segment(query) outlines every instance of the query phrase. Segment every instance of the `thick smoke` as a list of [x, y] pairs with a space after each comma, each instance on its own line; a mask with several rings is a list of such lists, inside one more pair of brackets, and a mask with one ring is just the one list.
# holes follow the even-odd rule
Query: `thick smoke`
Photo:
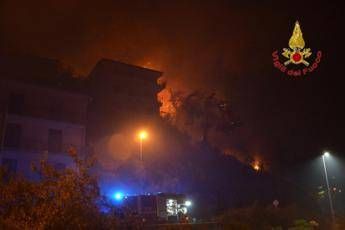
[[169, 123], [177, 128], [181, 132], [189, 136], [194, 144], [206, 143], [222, 151], [224, 154], [233, 156], [245, 163], [253, 165], [262, 164], [262, 157], [256, 156], [251, 152], [246, 149], [241, 148], [241, 142], [246, 145], [241, 138], [243, 134], [242, 130], [242, 123], [239, 117], [231, 109], [229, 102], [215, 93], [210, 91], [175, 91], [170, 88], [164, 88], [158, 95], [158, 99], [161, 104], [160, 111], [161, 117]]
[[[264, 2], [259, 4], [252, 1], [185, 1], [90, 1], [86, 0], [34, 1], [16, 1], [6, 0], [1, 3], [1, 41], [0, 48], [2, 53], [29, 54], [59, 59], [75, 67], [79, 75], [87, 76], [98, 60], [103, 57], [160, 70], [168, 80], [166, 88], [159, 96], [169, 98], [163, 101], [170, 101], [170, 88], [174, 97], [181, 92], [182, 100], [194, 104], [196, 96], [205, 100], [215, 91], [215, 98], [224, 99], [236, 116], [234, 122], [238, 119], [244, 124], [240, 127], [233, 130], [235, 134], [220, 143], [228, 142], [227, 147], [220, 146], [229, 153], [245, 152], [253, 156], [275, 153], [272, 136], [278, 137], [277, 144], [282, 143], [286, 132], [285, 128], [278, 128], [282, 125], [291, 121], [288, 111], [301, 109], [286, 106], [286, 113], [282, 112], [273, 116], [270, 108], [285, 111], [283, 106], [276, 108], [281, 105], [289, 105], [290, 95], [295, 93], [294, 84], [289, 88], [285, 82], [278, 82], [281, 78], [272, 73], [271, 52], [287, 44], [293, 24], [297, 18], [304, 27], [304, 33], [311, 47], [327, 46], [321, 41], [327, 41], [328, 37], [338, 38], [339, 42], [328, 42], [333, 48], [333, 44], [342, 44], [342, 38], [338, 36], [339, 28], [335, 22], [341, 21], [341, 8], [332, 3], [322, 7], [314, 2], [312, 4], [300, 3], [299, 10], [292, 10], [289, 4]], [[192, 115], [193, 125], [182, 123], [183, 118], [176, 115], [176, 125], [185, 132], [190, 133], [193, 139], [203, 139], [205, 127], [200, 129], [196, 118]], [[184, 118], [185, 106], [170, 107], [169, 103], [163, 103], [163, 110], [176, 110]], [[304, 97], [305, 87], [296, 94], [296, 101]], [[218, 136], [213, 125], [208, 138], [211, 143], [212, 136]], [[329, 53], [336, 53], [338, 48], [335, 46]], [[199, 95], [191, 97], [196, 91]], [[322, 34], [322, 38], [314, 34]], [[193, 131], [187, 132], [188, 127]], [[319, 124], [323, 122], [313, 122]]]
[[[231, 146], [238, 138], [232, 137], [230, 133], [224, 132], [226, 125], [229, 130], [233, 130], [232, 122], [237, 123], [237, 117], [228, 118], [227, 112], [221, 110], [220, 104], [226, 101], [226, 109], [232, 107], [228, 100], [231, 96], [228, 91], [234, 86], [237, 76], [245, 74], [249, 57], [248, 52], [248, 44], [255, 44], [257, 41], [250, 39], [255, 32], [254, 25], [250, 24], [248, 20], [241, 20], [248, 14], [253, 12], [250, 7], [227, 3], [203, 3], [199, 1], [168, 3], [153, 1], [114, 2], [110, 1], [100, 2], [96, 4], [92, 1], [77, 1], [40, 1], [25, 3], [19, 8], [14, 1], [4, 1], [3, 30], [3, 48], [4, 52], [27, 53], [60, 59], [74, 66], [81, 75], [87, 75], [94, 65], [100, 58], [105, 57], [163, 71], [167, 82], [166, 88], [158, 95], [162, 102], [162, 110], [170, 109], [175, 111], [167, 113], [171, 124], [175, 125], [181, 131], [191, 136], [194, 141], [207, 141], [223, 150], [231, 148], [231, 153], [244, 151], [233, 150], [238, 148]], [[128, 146], [120, 147], [124, 155], [121, 159], [130, 156], [131, 151]], [[116, 134], [108, 141], [112, 143], [122, 138], [123, 134]], [[163, 97], [172, 97], [166, 101]], [[265, 14], [264, 10], [259, 14]], [[204, 117], [199, 113], [205, 113]], [[223, 124], [218, 124], [220, 120]]]

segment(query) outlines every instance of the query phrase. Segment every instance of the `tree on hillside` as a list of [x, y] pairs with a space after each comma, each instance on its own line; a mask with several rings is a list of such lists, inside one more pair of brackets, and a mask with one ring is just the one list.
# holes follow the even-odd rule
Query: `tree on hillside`
[[161, 116], [177, 127], [181, 131], [188, 134], [195, 140], [208, 142], [210, 137], [221, 136], [225, 136], [232, 132], [233, 129], [239, 126], [239, 123], [232, 112], [227, 101], [219, 97], [213, 92], [195, 91], [188, 93], [166, 89], [159, 94], [159, 99], [162, 104], [161, 109]]

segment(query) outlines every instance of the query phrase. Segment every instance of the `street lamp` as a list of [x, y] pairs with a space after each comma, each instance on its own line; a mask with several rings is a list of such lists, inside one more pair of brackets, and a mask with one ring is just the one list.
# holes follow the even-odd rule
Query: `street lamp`
[[143, 130], [141, 130], [138, 134], [138, 135], [140, 142], [140, 160], [143, 161], [143, 141], [148, 138], [148, 134], [147, 131]]
[[330, 156], [330, 153], [326, 151], [327, 152], [324, 152], [322, 156], [324, 171], [327, 188], [329, 201], [329, 202], [331, 214], [332, 220], [334, 222], [335, 215], [333, 205], [331, 194], [329, 183], [328, 177], [327, 168], [325, 160], [325, 158]]
[[143, 177], [141, 179], [142, 192], [144, 195], [144, 183], [145, 171], [143, 157], [143, 141], [148, 138], [148, 132], [145, 130], [141, 130], [138, 132], [138, 136], [140, 143], [140, 159], [143, 171], [143, 173], [142, 171]]
[[325, 151], [323, 155], [326, 157], [329, 157], [330, 155], [330, 153], [326, 151], [326, 153]]

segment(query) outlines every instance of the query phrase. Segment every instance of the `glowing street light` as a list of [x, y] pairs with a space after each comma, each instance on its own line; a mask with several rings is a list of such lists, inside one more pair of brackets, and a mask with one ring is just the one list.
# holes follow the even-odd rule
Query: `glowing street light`
[[143, 141], [148, 138], [148, 134], [147, 131], [143, 130], [141, 130], [140, 132], [139, 130], [138, 137], [140, 141], [140, 160], [143, 161]]
[[328, 157], [330, 156], [330, 153], [326, 151], [326, 152], [323, 153], [323, 156]]
[[[148, 137], [148, 132], [145, 130], [141, 130], [138, 132], [138, 136], [140, 143], [140, 160], [142, 164], [142, 166], [144, 166], [143, 155], [143, 141], [147, 139]], [[140, 179], [143, 181], [141, 181], [142, 187], [142, 192], [144, 195], [144, 178]], [[144, 170], [144, 167], [143, 168]]]
[[331, 194], [329, 183], [328, 177], [327, 168], [325, 160], [326, 157], [330, 157], [330, 153], [326, 151], [326, 152], [323, 153], [322, 158], [324, 170], [325, 178], [327, 187], [329, 202], [330, 207], [331, 215], [333, 222], [334, 222], [335, 215], [333, 205]]
[[143, 140], [147, 138], [148, 137], [148, 133], [144, 130], [143, 130], [141, 131], [140, 131], [138, 135], [140, 140]]

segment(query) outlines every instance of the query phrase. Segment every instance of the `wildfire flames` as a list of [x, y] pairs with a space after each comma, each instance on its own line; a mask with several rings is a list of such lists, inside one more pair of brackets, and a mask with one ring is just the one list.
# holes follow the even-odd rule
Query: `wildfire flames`
[[210, 144], [219, 147], [221, 142], [232, 133], [232, 130], [238, 126], [239, 122], [237, 122], [229, 108], [227, 101], [217, 96], [215, 92], [197, 91], [179, 91], [166, 87], [157, 95], [158, 100], [161, 104], [160, 111], [160, 115], [182, 132], [187, 134], [195, 141], [206, 141]]
[[160, 112], [161, 117], [166, 118], [172, 119], [176, 118], [177, 109], [181, 104], [182, 103], [178, 101], [174, 102], [172, 98], [172, 95], [171, 90], [170, 90], [166, 88], [164, 89], [158, 93], [157, 97], [159, 102], [161, 103], [160, 109], [159, 113]]
[[215, 92], [177, 90], [167, 87], [166, 82], [162, 80], [161, 84], [166, 87], [158, 93], [157, 98], [161, 105], [160, 108], [160, 113], [161, 117], [177, 128], [181, 132], [189, 135], [194, 142], [204, 141], [220, 150], [226, 155], [230, 155], [247, 164], [257, 171], [262, 170], [263, 162], [250, 154], [236, 148], [237, 143], [242, 141], [240, 136], [241, 130], [237, 129], [241, 124], [231, 111], [228, 102], [222, 98], [218, 97]]

